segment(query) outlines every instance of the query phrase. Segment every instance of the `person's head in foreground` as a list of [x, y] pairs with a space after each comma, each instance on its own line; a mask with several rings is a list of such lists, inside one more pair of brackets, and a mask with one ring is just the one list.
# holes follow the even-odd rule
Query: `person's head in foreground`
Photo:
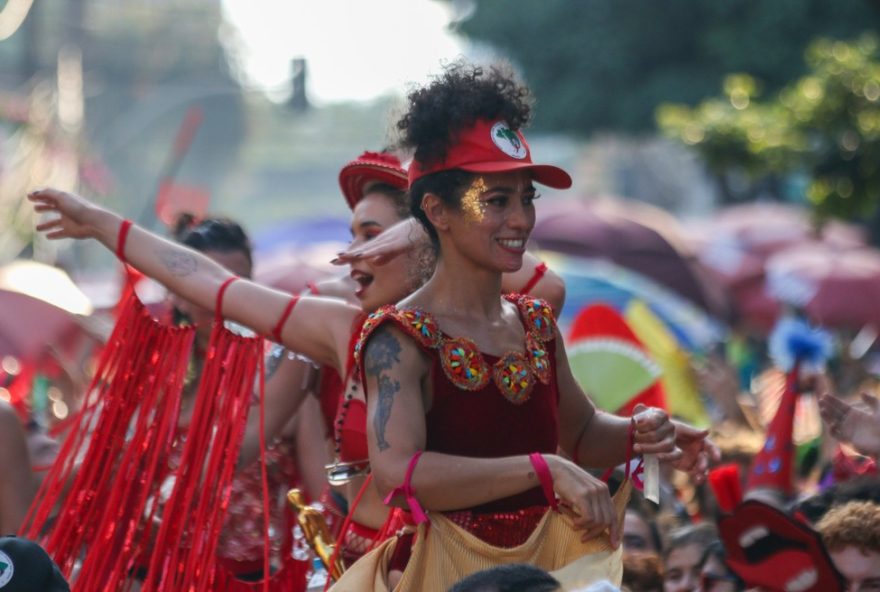
[[69, 592], [70, 588], [57, 566], [42, 547], [33, 541], [12, 536], [0, 537], [0, 592]]
[[847, 590], [853, 592], [880, 591], [880, 505], [870, 502], [853, 501], [833, 508], [826, 513], [816, 526], [836, 568], [843, 576], [847, 583]]
[[507, 564], [475, 573], [465, 578], [450, 588], [448, 592], [553, 592], [561, 590], [560, 583], [547, 572], [539, 568], [525, 564]]

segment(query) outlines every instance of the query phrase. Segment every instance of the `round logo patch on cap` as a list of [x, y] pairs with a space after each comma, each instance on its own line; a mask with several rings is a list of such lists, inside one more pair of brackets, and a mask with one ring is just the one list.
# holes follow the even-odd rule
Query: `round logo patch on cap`
[[0, 550], [0, 588], [5, 587], [12, 579], [14, 571], [14, 566], [11, 558], [7, 554]]
[[499, 121], [492, 126], [490, 134], [493, 142], [500, 150], [512, 158], [523, 159], [527, 157], [527, 150], [525, 146], [517, 133], [510, 129], [506, 123]]

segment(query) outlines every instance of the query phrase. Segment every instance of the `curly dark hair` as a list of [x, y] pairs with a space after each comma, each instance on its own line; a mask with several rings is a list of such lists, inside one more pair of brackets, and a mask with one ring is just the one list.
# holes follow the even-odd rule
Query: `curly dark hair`
[[[504, 120], [512, 130], [518, 130], [530, 120], [532, 101], [530, 91], [518, 81], [508, 65], [498, 64], [484, 68], [459, 61], [446, 66], [443, 74], [424, 87], [412, 91], [408, 96], [408, 109], [395, 125], [400, 133], [400, 148], [413, 154], [413, 159], [427, 166], [444, 161], [450, 148], [456, 143], [459, 131], [468, 128], [481, 119]], [[474, 175], [460, 170], [448, 170], [426, 175], [415, 181], [410, 188], [410, 205], [412, 214], [424, 225], [436, 248], [438, 235], [422, 210], [421, 203], [426, 192], [436, 194], [449, 205], [457, 206], [461, 193], [472, 182]]]
[[449, 148], [456, 142], [458, 131], [472, 125], [479, 119], [504, 120], [511, 129], [515, 131], [527, 124], [531, 114], [531, 97], [529, 89], [518, 82], [509, 66], [503, 64], [491, 65], [488, 69], [458, 61], [446, 67], [443, 74], [424, 87], [412, 91], [408, 96], [408, 109], [396, 125], [401, 134], [401, 147], [412, 151], [415, 160], [425, 165], [432, 165], [445, 159]]

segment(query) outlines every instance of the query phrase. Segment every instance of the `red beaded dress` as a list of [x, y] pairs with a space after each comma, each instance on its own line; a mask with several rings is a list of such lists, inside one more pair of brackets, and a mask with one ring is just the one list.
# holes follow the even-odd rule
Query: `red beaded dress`
[[[491, 458], [540, 452], [554, 454], [558, 444], [558, 405], [559, 395], [554, 373], [556, 328], [550, 306], [542, 300], [519, 295], [507, 295], [506, 299], [517, 306], [525, 332], [524, 349], [509, 352], [499, 357], [481, 353], [470, 339], [444, 334], [429, 313], [415, 309], [399, 309], [392, 305], [383, 307], [367, 318], [356, 348], [357, 360], [375, 329], [388, 321], [405, 331], [432, 360], [431, 374], [433, 397], [431, 408], [426, 414], [426, 451], [471, 457]], [[540, 487], [474, 507], [446, 513], [447, 517], [486, 542], [496, 546], [511, 547], [523, 544], [546, 511], [548, 503]]]

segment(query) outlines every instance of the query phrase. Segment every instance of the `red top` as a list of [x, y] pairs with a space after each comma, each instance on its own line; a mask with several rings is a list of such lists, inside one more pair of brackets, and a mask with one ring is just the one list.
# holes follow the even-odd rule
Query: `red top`
[[[504, 297], [518, 306], [526, 335], [524, 351], [509, 352], [500, 358], [479, 352], [473, 342], [464, 338], [454, 338], [443, 333], [429, 313], [417, 309], [400, 310], [392, 305], [381, 308], [367, 319], [355, 350], [356, 360], [374, 330], [387, 320], [393, 322], [406, 332], [432, 359], [433, 403], [426, 416], [426, 451], [473, 457], [491, 458], [534, 453], [555, 453], [558, 445], [558, 390], [555, 377], [555, 341], [556, 329], [551, 309], [544, 301], [524, 296], [512, 295]], [[469, 509], [475, 513], [506, 512], [532, 506], [547, 506], [542, 489], [538, 487], [517, 495], [501, 499]]]

